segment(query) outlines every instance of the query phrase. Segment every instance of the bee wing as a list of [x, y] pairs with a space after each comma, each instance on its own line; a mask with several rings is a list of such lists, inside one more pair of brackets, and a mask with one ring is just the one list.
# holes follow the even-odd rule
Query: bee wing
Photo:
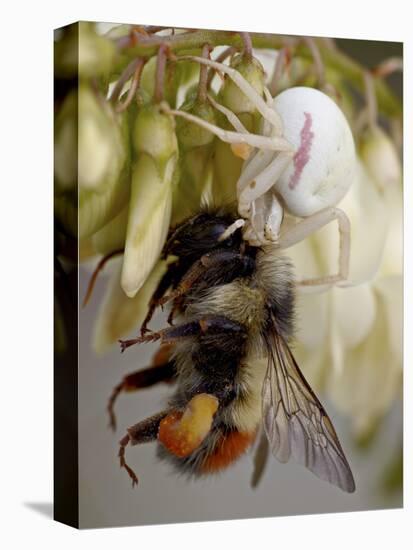
[[314, 473], [318, 477], [329, 482], [347, 492], [354, 492], [355, 485], [352, 473], [331, 421], [323, 407], [302, 374], [287, 344], [281, 336], [274, 331], [267, 340], [268, 350], [268, 367], [264, 382], [262, 397], [264, 427], [273, 455], [281, 462], [287, 462], [291, 457]]

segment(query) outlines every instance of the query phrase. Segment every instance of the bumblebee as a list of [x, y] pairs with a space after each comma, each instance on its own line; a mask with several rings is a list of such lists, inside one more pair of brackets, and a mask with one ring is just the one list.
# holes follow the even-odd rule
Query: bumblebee
[[[201, 212], [182, 223], [171, 232], [163, 251], [163, 257], [173, 259], [150, 301], [148, 313], [137, 338], [121, 341], [122, 351], [135, 344], [158, 341], [162, 344], [152, 366], [127, 376], [115, 389], [110, 399], [108, 408], [114, 425], [113, 405], [119, 393], [150, 386], [161, 381], [174, 383], [175, 390], [165, 410], [129, 428], [120, 442], [120, 466], [126, 469], [134, 486], [139, 480], [125, 460], [126, 446], [157, 441], [159, 457], [190, 476], [199, 476], [220, 471], [229, 466], [249, 449], [263, 426], [272, 454], [281, 462], [288, 462], [291, 458], [304, 465], [317, 476], [348, 492], [356, 490], [353, 475], [330, 419], [301, 372], [290, 349], [294, 331], [294, 309], [295, 287], [292, 265], [274, 245], [259, 247], [248, 245], [239, 229], [233, 230], [236, 216], [221, 212]], [[168, 327], [156, 332], [149, 331], [148, 324], [156, 308], [171, 303]]]

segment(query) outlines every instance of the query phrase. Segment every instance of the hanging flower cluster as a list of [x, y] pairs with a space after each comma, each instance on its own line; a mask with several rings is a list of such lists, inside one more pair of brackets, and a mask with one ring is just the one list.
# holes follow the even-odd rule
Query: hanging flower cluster
[[[93, 24], [85, 23], [70, 28], [56, 41], [56, 73], [62, 80], [79, 78], [79, 84], [67, 93], [57, 107], [55, 141], [55, 211], [61, 243], [74, 237], [80, 239], [81, 257], [100, 260], [99, 269], [110, 260], [112, 268], [96, 323], [93, 347], [99, 354], [139, 327], [147, 312], [149, 300], [166, 269], [166, 261], [158, 259], [170, 228], [207, 204], [222, 205], [237, 201], [236, 185], [245, 163], [255, 148], [241, 137], [247, 134], [257, 136], [257, 148], [262, 130], [262, 113], [243, 87], [219, 70], [193, 61], [192, 55], [213, 60], [232, 69], [264, 100], [296, 85], [318, 88], [333, 99], [345, 116], [353, 132], [357, 154], [354, 181], [339, 205], [351, 222], [350, 274], [347, 281], [322, 291], [298, 293], [297, 350], [303, 370], [315, 386], [323, 387], [337, 407], [351, 418], [356, 436], [370, 432], [400, 394], [402, 355], [402, 191], [400, 151], [401, 107], [384, 81], [389, 72], [401, 69], [398, 59], [383, 63], [372, 73], [341, 53], [331, 40], [215, 31], [195, 31], [120, 25], [101, 35]], [[331, 224], [289, 250], [299, 278], [318, 277], [335, 272], [339, 247], [337, 229]]]

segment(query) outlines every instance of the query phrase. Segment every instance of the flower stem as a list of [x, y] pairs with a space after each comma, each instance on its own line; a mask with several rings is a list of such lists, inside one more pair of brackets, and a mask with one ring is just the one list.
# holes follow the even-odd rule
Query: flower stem
[[[204, 44], [208, 43], [213, 47], [221, 45], [232, 46], [242, 50], [244, 44], [239, 33], [226, 31], [204, 30], [191, 31], [167, 36], [160, 36], [154, 35], [128, 39], [123, 37], [117, 41], [121, 56], [126, 59], [135, 58], [139, 56], [148, 57], [156, 55], [160, 46], [164, 44], [168, 45], [171, 52], [185, 54], [195, 50], [200, 53]], [[364, 90], [363, 66], [342, 52], [327, 46], [324, 40], [315, 39], [323, 62], [326, 66], [334, 69], [342, 74], [362, 94]], [[401, 102], [382, 79], [374, 78], [374, 84], [378, 105], [383, 114], [389, 116], [400, 116], [402, 112]], [[250, 33], [253, 48], [270, 48], [281, 49], [285, 44], [285, 36], [261, 33]], [[312, 54], [306, 45], [297, 43], [293, 53], [307, 59], [312, 59]]]
[[[200, 102], [204, 102], [206, 100], [207, 96], [208, 72], [208, 66], [201, 66], [200, 70], [200, 74], [198, 88], [197, 97]], [[202, 57], [209, 58], [209, 55], [212, 48], [208, 44], [204, 44], [202, 51]]]
[[243, 43], [244, 48], [243, 49], [244, 55], [247, 59], [251, 60], [253, 54], [252, 49], [253, 48], [250, 34], [246, 32], [241, 32], [243, 33], [240, 33]]
[[156, 76], [155, 79], [154, 102], [159, 103], [162, 101], [164, 92], [164, 83], [166, 64], [166, 59], [168, 50], [168, 46], [162, 43], [159, 48], [157, 54]]

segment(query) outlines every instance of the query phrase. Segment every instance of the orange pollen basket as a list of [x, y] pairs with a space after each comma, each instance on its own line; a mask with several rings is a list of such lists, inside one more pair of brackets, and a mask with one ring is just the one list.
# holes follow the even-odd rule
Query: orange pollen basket
[[158, 434], [158, 440], [173, 454], [182, 458], [188, 456], [196, 449], [200, 446], [202, 442], [208, 434], [211, 428], [214, 415], [218, 408], [218, 401], [216, 397], [205, 393], [194, 396], [188, 404], [184, 412], [177, 411], [173, 411], [169, 414], [161, 421]]

